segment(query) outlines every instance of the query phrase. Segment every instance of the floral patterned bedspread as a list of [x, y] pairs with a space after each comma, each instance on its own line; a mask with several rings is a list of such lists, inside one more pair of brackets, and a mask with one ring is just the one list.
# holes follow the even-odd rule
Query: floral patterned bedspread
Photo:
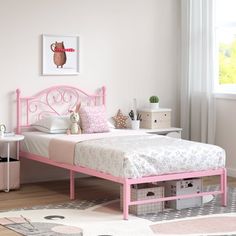
[[75, 164], [93, 169], [116, 176], [128, 178], [137, 178], [145, 176], [166, 174], [171, 173], [185, 172], [215, 169], [221, 168], [225, 166], [225, 153], [224, 149], [214, 145], [207, 144], [179, 139], [171, 138], [166, 136], [154, 135], [138, 135], [136, 136], [128, 136], [112, 137], [86, 141], [80, 142], [76, 144], [75, 153]]

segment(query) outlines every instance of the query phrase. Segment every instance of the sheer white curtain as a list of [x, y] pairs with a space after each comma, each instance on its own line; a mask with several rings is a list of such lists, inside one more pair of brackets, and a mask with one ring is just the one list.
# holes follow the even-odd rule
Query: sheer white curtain
[[215, 116], [214, 99], [212, 94], [214, 81], [214, 55], [213, 32], [214, 0], [182, 0], [181, 3], [181, 52], [182, 56], [181, 63], [181, 126], [183, 129], [183, 138], [198, 141], [209, 143], [214, 143], [215, 137]]

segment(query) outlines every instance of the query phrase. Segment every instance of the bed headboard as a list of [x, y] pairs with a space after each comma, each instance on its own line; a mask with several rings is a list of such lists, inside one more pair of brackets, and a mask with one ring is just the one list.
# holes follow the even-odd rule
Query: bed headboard
[[56, 115], [60, 116], [69, 114], [69, 110], [73, 110], [79, 101], [83, 104], [90, 105], [98, 105], [102, 104], [105, 105], [106, 101], [106, 87], [104, 86], [100, 89], [94, 94], [90, 94], [78, 88], [64, 85], [60, 85], [47, 88], [30, 97], [22, 97], [20, 89], [16, 89], [17, 105], [17, 123], [16, 132], [19, 134], [22, 128], [29, 128], [32, 123], [46, 116], [52, 115]]

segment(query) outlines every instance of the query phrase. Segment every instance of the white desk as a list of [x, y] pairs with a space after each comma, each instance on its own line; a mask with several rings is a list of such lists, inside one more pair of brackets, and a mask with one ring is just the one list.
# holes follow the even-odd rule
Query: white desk
[[141, 128], [140, 130], [146, 131], [147, 133], [154, 134], [165, 135], [171, 137], [177, 138], [181, 138], [181, 136], [182, 128], [170, 127], [171, 128], [155, 129], [145, 129]]

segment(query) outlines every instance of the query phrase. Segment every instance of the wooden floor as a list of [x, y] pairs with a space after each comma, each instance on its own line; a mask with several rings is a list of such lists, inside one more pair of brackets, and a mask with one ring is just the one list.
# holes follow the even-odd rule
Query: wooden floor
[[[31, 207], [37, 205], [42, 205], [69, 202], [69, 181], [53, 181], [49, 182], [30, 184], [26, 184], [21, 186], [20, 190], [15, 190], [8, 193], [0, 192], [0, 211], [6, 211], [14, 208]], [[119, 184], [104, 180], [92, 177], [88, 178], [76, 179], [76, 199], [83, 200], [90, 200], [109, 197], [110, 198], [119, 198]], [[204, 185], [211, 185], [219, 183], [219, 177], [205, 177], [204, 180]], [[2, 227], [0, 227], [0, 235], [7, 236], [11, 236], [20, 235], [13, 232]], [[236, 179], [229, 177], [228, 180], [228, 186], [236, 187]]]

